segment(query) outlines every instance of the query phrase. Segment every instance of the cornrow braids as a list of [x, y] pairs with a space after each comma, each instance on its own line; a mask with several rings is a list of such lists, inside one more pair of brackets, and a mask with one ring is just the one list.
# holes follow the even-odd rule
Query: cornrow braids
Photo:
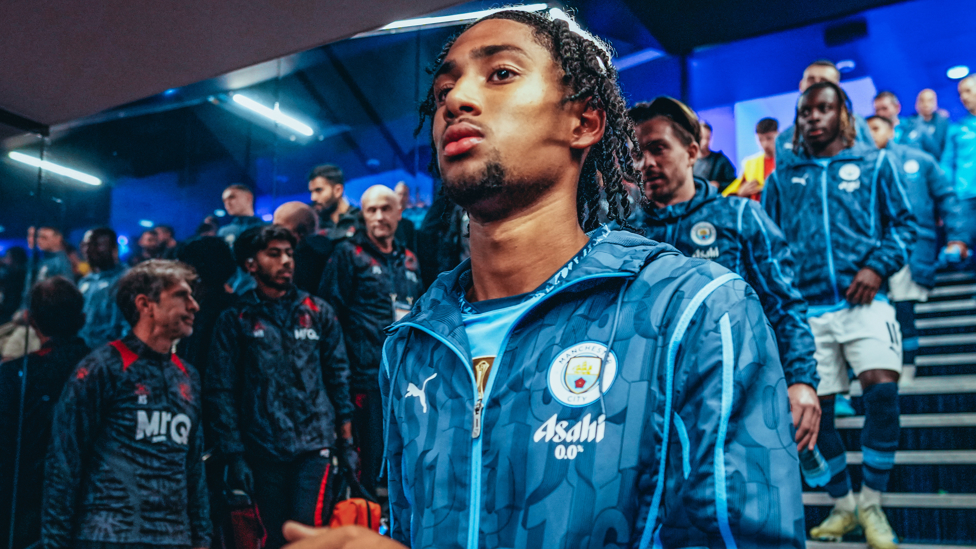
[[834, 90], [839, 102], [840, 118], [839, 122], [840, 126], [839, 135], [845, 144], [845, 148], [849, 148], [855, 143], [857, 136], [857, 131], [853, 115], [853, 110], [850, 99], [841, 86], [830, 81], [823, 81], [812, 85], [803, 92], [797, 102], [794, 120], [793, 151], [799, 151], [801, 146], [805, 145], [798, 127], [799, 102], [802, 98], [818, 90], [829, 88]]
[[[604, 110], [606, 117], [606, 127], [602, 139], [591, 148], [582, 167], [577, 194], [578, 221], [585, 232], [594, 229], [600, 225], [601, 198], [605, 197], [608, 203], [607, 219], [618, 223], [623, 228], [632, 229], [627, 221], [631, 213], [631, 205], [624, 179], [641, 186], [641, 174], [636, 165], [634, 155], [639, 151], [633, 123], [627, 115], [627, 107], [619, 86], [617, 72], [610, 62], [609, 48], [596, 38], [589, 35], [565, 19], [517, 10], [504, 10], [490, 15], [468, 25], [445, 44], [428, 73], [432, 75], [443, 62], [457, 38], [471, 27], [485, 20], [500, 19], [515, 21], [530, 27], [536, 40], [549, 51], [553, 59], [562, 71], [562, 83], [570, 92], [563, 102], [588, 101], [593, 108]], [[420, 120], [414, 135], [419, 135], [429, 118], [432, 122], [437, 110], [437, 103], [432, 86], [419, 108]], [[432, 138], [431, 145], [434, 152], [429, 168], [432, 175], [440, 177], [435, 145]]]

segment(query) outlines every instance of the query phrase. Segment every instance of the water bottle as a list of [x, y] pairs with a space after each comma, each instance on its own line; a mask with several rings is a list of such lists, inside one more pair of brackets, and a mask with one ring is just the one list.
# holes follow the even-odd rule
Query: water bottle
[[801, 468], [804, 478], [809, 486], [814, 487], [818, 487], [825, 486], [829, 481], [831, 477], [829, 466], [817, 447], [813, 450], [805, 449], [799, 453], [799, 457]]

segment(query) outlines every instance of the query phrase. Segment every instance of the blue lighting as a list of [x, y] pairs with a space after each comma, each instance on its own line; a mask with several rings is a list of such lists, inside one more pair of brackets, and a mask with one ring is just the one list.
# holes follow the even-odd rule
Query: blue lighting
[[163, 94], [165, 96], [171, 96], [177, 93], [179, 89], [174, 88], [164, 91]]
[[947, 77], [954, 80], [958, 80], [964, 78], [970, 74], [970, 70], [968, 66], [963, 65], [960, 65], [949, 68], [946, 73]]
[[852, 71], [856, 68], [856, 61], [848, 59], [847, 60], [843, 60], [836, 63], [837, 69], [842, 73], [848, 73]]
[[117, 240], [118, 244], [121, 246], [127, 246], [129, 241], [128, 238], [124, 235], [120, 235]]
[[224, 217], [227, 215], [225, 210], [219, 209], [215, 210], [214, 211], [214, 215], [217, 217]]
[[262, 220], [270, 223], [273, 219], [273, 214], [265, 214], [261, 216]]
[[139, 225], [145, 228], [152, 228], [154, 225], [153, 221], [147, 220], [139, 220]]

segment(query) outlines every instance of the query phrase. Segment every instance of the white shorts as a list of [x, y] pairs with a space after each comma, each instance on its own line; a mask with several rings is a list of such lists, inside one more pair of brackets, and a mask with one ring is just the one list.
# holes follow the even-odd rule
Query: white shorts
[[875, 300], [871, 304], [847, 308], [808, 319], [816, 344], [815, 358], [820, 379], [817, 394], [823, 396], [847, 392], [850, 385], [848, 366], [858, 375], [865, 371], [878, 369], [902, 372], [902, 355], [900, 327], [895, 317], [894, 308], [887, 302]]
[[889, 298], [894, 302], [911, 301], [922, 302], [926, 302], [930, 294], [931, 290], [916, 283], [913, 279], [909, 267], [905, 266], [900, 270], [889, 278], [888, 282], [889, 288]]

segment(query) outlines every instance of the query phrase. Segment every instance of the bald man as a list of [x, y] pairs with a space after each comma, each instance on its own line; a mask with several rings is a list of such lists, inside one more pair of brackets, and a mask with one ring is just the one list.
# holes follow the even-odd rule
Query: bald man
[[407, 315], [422, 291], [418, 261], [412, 252], [401, 245], [394, 238], [402, 213], [401, 201], [392, 189], [378, 184], [370, 188], [362, 195], [361, 206], [366, 228], [338, 242], [326, 265], [319, 289], [319, 295], [329, 301], [337, 312], [343, 332], [351, 370], [351, 389], [355, 406], [353, 421], [354, 438], [359, 444], [363, 486], [375, 494], [383, 453], [383, 423], [382, 404], [378, 381], [382, 347], [386, 327]]
[[334, 248], [334, 244], [331, 239], [323, 235], [318, 234], [319, 224], [319, 217], [316, 211], [310, 206], [301, 202], [294, 201], [282, 204], [275, 211], [273, 217], [273, 224], [286, 228], [293, 234], [297, 242], [293, 257], [295, 264], [293, 282], [299, 289], [313, 294], [317, 292], [326, 263]]
[[[801, 94], [813, 85], [822, 82], [831, 82], [835, 84], [840, 84], [842, 74], [832, 61], [821, 59], [813, 62], [805, 68], [799, 84], [799, 90]], [[786, 162], [794, 157], [793, 148], [794, 126], [790, 126], [780, 133], [776, 141], [776, 168], [780, 169], [785, 166]], [[875, 144], [871, 135], [869, 127], [863, 118], [855, 114], [856, 141], [874, 148]]]
[[946, 115], [939, 110], [937, 93], [931, 89], [924, 89], [918, 93], [915, 104], [916, 115], [905, 120], [910, 123], [911, 127], [926, 134], [932, 142], [934, 149], [926, 151], [940, 160], [946, 145], [946, 138], [950, 121]]

